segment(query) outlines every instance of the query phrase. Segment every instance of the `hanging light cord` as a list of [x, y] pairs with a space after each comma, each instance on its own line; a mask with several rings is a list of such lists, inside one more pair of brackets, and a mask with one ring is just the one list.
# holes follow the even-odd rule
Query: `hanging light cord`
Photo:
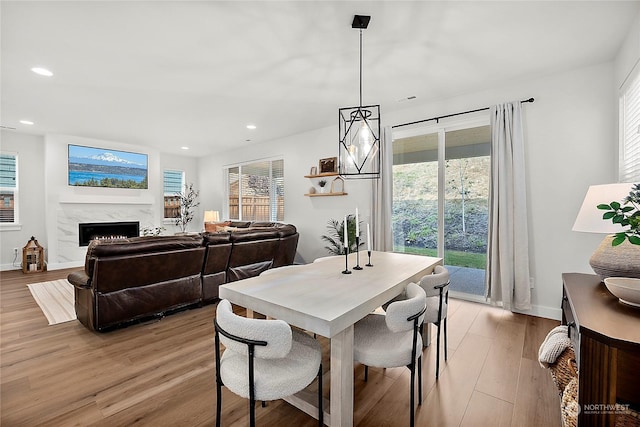
[[360, 63], [359, 72], [360, 86], [359, 90], [360, 90], [359, 96], [360, 102], [360, 107], [362, 107], [362, 57], [362, 29], [360, 29]]

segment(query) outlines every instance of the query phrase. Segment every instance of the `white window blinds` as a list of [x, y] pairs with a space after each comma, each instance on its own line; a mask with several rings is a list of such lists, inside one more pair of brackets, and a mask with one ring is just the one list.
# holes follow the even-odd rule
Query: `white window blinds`
[[227, 188], [229, 204], [228, 209], [229, 218], [248, 221], [284, 221], [284, 161], [280, 159], [254, 162], [227, 168], [227, 174], [228, 188]]
[[0, 223], [18, 223], [17, 212], [17, 193], [18, 189], [17, 180], [17, 155], [13, 154], [3, 153], [0, 156]]
[[620, 147], [619, 170], [619, 182], [640, 182], [640, 69], [636, 69], [635, 74], [623, 88], [620, 100]]

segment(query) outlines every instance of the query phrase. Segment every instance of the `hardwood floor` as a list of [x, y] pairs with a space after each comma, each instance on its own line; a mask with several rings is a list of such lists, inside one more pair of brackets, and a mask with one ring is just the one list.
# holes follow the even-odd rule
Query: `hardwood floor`
[[[213, 321], [215, 305], [181, 312], [162, 319], [102, 334], [90, 332], [76, 321], [50, 326], [25, 284], [65, 278], [69, 270], [60, 270], [26, 275], [18, 271], [0, 272], [0, 405], [2, 426], [210, 426], [215, 424], [215, 366], [213, 352]], [[416, 426], [560, 426], [560, 400], [548, 372], [537, 364], [537, 349], [547, 332], [557, 325], [557, 321], [515, 314], [492, 307], [451, 299], [449, 318], [448, 363], [441, 362], [440, 380], [435, 382], [435, 347], [428, 347], [423, 354], [424, 402], [416, 411]], [[387, 369], [370, 369], [368, 383], [363, 382], [364, 367], [355, 365], [355, 426], [406, 426], [409, 422], [409, 370], [405, 368]], [[256, 409], [258, 426], [316, 426], [315, 420], [283, 401], [274, 401]], [[223, 388], [223, 426], [248, 426], [247, 402]], [[328, 366], [328, 340], [319, 337], [324, 349], [324, 366]], [[329, 395], [329, 379], [327, 374], [323, 386]]]

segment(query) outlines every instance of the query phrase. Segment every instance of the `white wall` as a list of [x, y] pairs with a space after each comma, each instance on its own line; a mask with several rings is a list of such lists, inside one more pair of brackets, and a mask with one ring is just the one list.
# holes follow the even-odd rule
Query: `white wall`
[[[537, 101], [524, 107], [529, 203], [531, 271], [536, 283], [532, 293], [532, 314], [559, 318], [563, 272], [591, 272], [588, 259], [602, 237], [570, 231], [588, 185], [615, 181], [615, 131], [616, 123], [613, 63], [605, 63], [554, 75], [515, 82], [506, 82], [498, 87], [475, 93], [418, 106], [394, 113], [382, 113], [385, 124], [390, 125], [487, 106], [497, 103], [534, 97]], [[209, 207], [222, 210], [223, 198], [221, 167], [226, 164], [277, 155], [285, 156], [285, 220], [296, 225], [301, 233], [297, 261], [307, 262], [326, 254], [320, 235], [324, 234], [327, 219], [340, 218], [358, 206], [364, 221], [369, 218], [370, 193], [368, 180], [347, 180], [347, 197], [308, 198], [303, 196], [309, 186], [309, 181], [303, 177], [319, 158], [337, 155], [336, 128], [330, 127], [263, 144], [254, 144], [247, 148], [202, 159], [199, 164], [200, 182], [212, 183], [203, 197]]]
[[[22, 258], [22, 249], [30, 238], [33, 235], [43, 247], [47, 248], [47, 238], [44, 219], [45, 193], [43, 182], [44, 158], [44, 138], [40, 136], [24, 134], [12, 131], [2, 130], [0, 134], [0, 150], [18, 153], [18, 161], [19, 209], [19, 221], [20, 225], [17, 230], [6, 230], [0, 227], [0, 269], [5, 270], [19, 268]], [[18, 256], [14, 263], [13, 248], [19, 248]]]

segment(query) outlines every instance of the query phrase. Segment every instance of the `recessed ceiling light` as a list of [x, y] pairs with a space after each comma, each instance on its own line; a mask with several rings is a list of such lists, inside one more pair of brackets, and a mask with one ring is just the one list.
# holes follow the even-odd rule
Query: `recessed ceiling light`
[[35, 73], [40, 75], [49, 77], [53, 76], [53, 73], [49, 70], [44, 68], [38, 67], [34, 67], [30, 69]]
[[256, 125], [250, 124], [246, 126], [246, 128], [252, 130], [256, 129]]
[[182, 146], [181, 149], [184, 150], [189, 150], [189, 147], [185, 146]]
[[34, 125], [34, 122], [29, 120], [21, 120], [19, 121], [21, 124], [28, 125]]

